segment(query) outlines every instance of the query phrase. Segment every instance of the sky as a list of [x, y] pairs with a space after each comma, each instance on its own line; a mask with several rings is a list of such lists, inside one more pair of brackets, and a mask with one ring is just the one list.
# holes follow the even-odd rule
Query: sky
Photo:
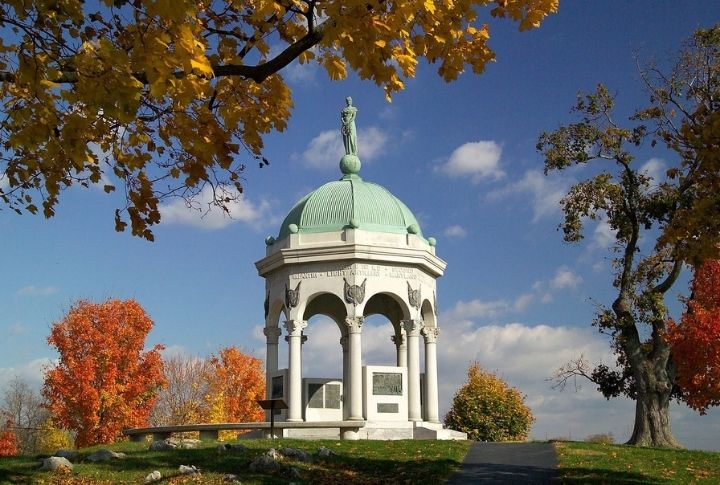
[[[612, 433], [619, 443], [630, 438], [635, 404], [627, 399], [605, 400], [588, 381], [557, 392], [547, 380], [560, 365], [582, 354], [592, 362], [614, 363], [607, 339], [590, 326], [596, 304], [610, 304], [613, 299], [609, 244], [614, 235], [604, 223], [588, 223], [585, 239], [578, 245], [565, 244], [557, 227], [562, 218], [558, 202], [571, 185], [588, 175], [581, 169], [544, 177], [541, 156], [535, 150], [538, 135], [573, 120], [569, 111], [579, 91], [589, 92], [601, 81], [617, 96], [619, 118], [625, 118], [648, 101], [639, 81], [636, 59], [666, 64], [683, 41], [698, 27], [708, 27], [720, 20], [720, 3], [713, 1], [561, 1], [559, 13], [546, 19], [540, 29], [520, 33], [513, 22], [491, 20], [491, 45], [498, 57], [480, 77], [468, 72], [452, 83], [444, 83], [436, 73], [437, 66], [422, 64], [404, 91], [387, 104], [381, 89], [352, 75], [342, 82], [331, 82], [319, 67], [290, 65], [284, 74], [294, 93], [295, 109], [285, 132], [267, 135], [265, 154], [271, 165], [260, 169], [248, 155], [244, 199], [232, 209], [232, 220], [216, 211], [202, 217], [174, 200], [164, 205], [153, 243], [114, 231], [113, 212], [122, 202], [96, 188], [66, 190], [53, 220], [0, 210], [0, 388], [16, 375], [39, 387], [43, 370], [58, 357], [46, 343], [51, 324], [61, 318], [77, 299], [135, 298], [156, 322], [146, 345], [163, 344], [166, 352], [205, 356], [231, 344], [264, 358], [263, 315], [264, 285], [253, 264], [265, 255], [264, 237], [277, 234], [283, 218], [298, 199], [321, 184], [341, 177], [337, 165], [342, 152], [338, 127], [345, 96], [351, 96], [359, 110], [357, 120], [362, 178], [385, 186], [414, 212], [425, 236], [438, 239], [437, 254], [449, 264], [438, 284], [439, 325], [438, 352], [441, 415], [448, 410], [454, 393], [465, 380], [468, 363], [476, 361], [522, 391], [536, 418], [530, 437], [583, 439], [595, 433]], [[303, 352], [304, 377], [339, 377], [342, 362], [337, 327], [321, 316], [311, 319]], [[671, 419], [674, 434], [685, 447], [720, 450], [720, 411], [700, 416], [683, 405], [672, 404]], [[363, 361], [367, 364], [393, 364], [392, 325], [375, 317], [363, 327]], [[671, 153], [647, 146], [637, 152], [637, 163], [658, 176], [673, 161]], [[676, 318], [681, 310], [676, 298], [687, 291], [687, 272], [667, 296]], [[287, 350], [281, 347], [280, 362], [286, 362]]]

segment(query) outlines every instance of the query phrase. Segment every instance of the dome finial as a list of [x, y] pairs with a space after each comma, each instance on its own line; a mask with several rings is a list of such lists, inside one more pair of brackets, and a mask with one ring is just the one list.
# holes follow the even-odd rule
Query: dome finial
[[357, 155], [357, 135], [355, 121], [358, 109], [352, 105], [352, 98], [347, 96], [346, 101], [347, 106], [341, 110], [341, 132], [345, 149], [345, 153], [340, 162], [340, 170], [345, 175], [353, 175], [360, 172], [361, 163]]

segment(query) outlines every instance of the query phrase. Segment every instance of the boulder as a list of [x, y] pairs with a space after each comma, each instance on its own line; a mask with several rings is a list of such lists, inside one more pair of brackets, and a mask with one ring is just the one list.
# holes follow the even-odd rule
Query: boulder
[[272, 457], [267, 454], [263, 454], [251, 462], [249, 466], [249, 471], [256, 473], [272, 473], [277, 471], [281, 469], [282, 465], [276, 459]]
[[330, 449], [324, 446], [322, 446], [318, 448], [317, 453], [318, 456], [325, 458], [333, 456], [337, 456], [337, 453], [336, 453]]
[[264, 454], [267, 456], [275, 460], [278, 460], [283, 458], [283, 457], [275, 448], [271, 448]]
[[177, 448], [184, 449], [194, 449], [198, 447], [202, 442], [201, 440], [197, 439], [180, 439], [182, 440], [173, 441], [177, 444]]
[[158, 481], [162, 479], [162, 475], [159, 471], [155, 470], [146, 476], [144, 480], [144, 483], [152, 483]]
[[302, 462], [307, 462], [311, 461], [311, 457], [308, 453], [296, 448], [284, 447], [279, 450], [282, 455], [283, 456], [288, 458], [295, 459]]
[[86, 457], [86, 460], [93, 462], [107, 461], [112, 460], [119, 459], [123, 459], [127, 456], [123, 453], [115, 452], [111, 450], [105, 449], [101, 449], [92, 453]]
[[42, 460], [42, 465], [40, 469], [46, 471], [71, 470], [73, 469], [73, 465], [67, 458], [55, 456], [50, 457]]
[[196, 475], [200, 474], [200, 472], [194, 465], [188, 466], [184, 465], [180, 465], [178, 470], [181, 475]]
[[178, 446], [177, 443], [169, 439], [161, 440], [154, 441], [150, 444], [149, 449], [151, 451], [167, 451], [177, 449]]
[[223, 477], [223, 481], [237, 485], [241, 485], [241, 482], [236, 474], [225, 474]]

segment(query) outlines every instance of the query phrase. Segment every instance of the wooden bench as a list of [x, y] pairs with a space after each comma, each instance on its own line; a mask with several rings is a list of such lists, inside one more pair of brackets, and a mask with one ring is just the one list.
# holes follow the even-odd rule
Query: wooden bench
[[[163, 440], [171, 437], [173, 433], [190, 432], [199, 432], [200, 440], [213, 439], [218, 439], [219, 431], [248, 430], [267, 430], [266, 437], [270, 437], [270, 422], [249, 422], [247, 423], [207, 423], [127, 429], [123, 430], [123, 434], [128, 436], [130, 440], [136, 442], [145, 440], [147, 436], [152, 436], [153, 440]], [[304, 422], [274, 422], [274, 428], [278, 430], [291, 429], [314, 429], [339, 428], [341, 439], [358, 439], [357, 434], [361, 428], [365, 426], [366, 421], [336, 421]]]

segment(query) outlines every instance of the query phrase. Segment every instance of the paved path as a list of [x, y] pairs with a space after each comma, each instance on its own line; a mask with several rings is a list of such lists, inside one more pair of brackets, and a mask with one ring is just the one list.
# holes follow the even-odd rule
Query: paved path
[[556, 477], [557, 459], [555, 450], [553, 445], [549, 443], [490, 443], [478, 442], [471, 446], [458, 472], [448, 481], [446, 485], [468, 485], [482, 483], [543, 484], [552, 483]]

